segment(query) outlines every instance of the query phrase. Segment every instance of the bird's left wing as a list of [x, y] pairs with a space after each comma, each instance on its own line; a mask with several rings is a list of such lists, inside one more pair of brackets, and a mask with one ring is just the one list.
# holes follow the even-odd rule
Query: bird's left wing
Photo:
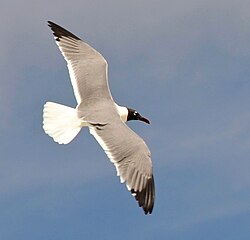
[[90, 127], [90, 133], [94, 136], [116, 168], [118, 177], [120, 175], [121, 182], [125, 182], [128, 189], [135, 197], [139, 204], [139, 206], [143, 208], [145, 214], [152, 212], [154, 204], [155, 193], [154, 180], [152, 170], [151, 154], [147, 146], [143, 140], [125, 124], [120, 119], [116, 118], [114, 120], [106, 124], [95, 124]]

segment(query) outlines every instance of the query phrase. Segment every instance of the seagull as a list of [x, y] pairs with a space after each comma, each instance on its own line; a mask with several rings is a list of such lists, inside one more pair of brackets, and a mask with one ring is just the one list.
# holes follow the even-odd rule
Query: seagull
[[151, 153], [143, 139], [139, 136], [127, 126], [126, 122], [132, 120], [139, 120], [149, 124], [149, 120], [142, 116], [134, 109], [121, 106], [115, 103], [111, 95], [108, 83], [108, 65], [106, 60], [101, 54], [80, 38], [55, 23], [48, 21], [48, 25], [52, 31], [57, 45], [66, 61], [75, 97], [78, 105], [74, 108], [52, 102], [46, 102], [43, 111], [43, 130], [56, 142], [60, 144], [67, 144], [72, 141], [83, 127], [88, 127], [90, 132], [100, 145], [116, 168], [117, 174], [120, 178], [121, 183], [125, 183], [127, 188], [135, 198], [139, 205], [143, 209], [145, 214], [151, 214], [154, 206], [155, 194], [154, 178], [152, 168]]

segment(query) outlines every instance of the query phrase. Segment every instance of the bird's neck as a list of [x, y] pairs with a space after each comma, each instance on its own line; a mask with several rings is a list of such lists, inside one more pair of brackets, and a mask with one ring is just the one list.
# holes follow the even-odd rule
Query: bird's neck
[[126, 107], [120, 106], [116, 104], [116, 106], [118, 113], [119, 114], [122, 121], [125, 122], [127, 121], [128, 113], [128, 109]]

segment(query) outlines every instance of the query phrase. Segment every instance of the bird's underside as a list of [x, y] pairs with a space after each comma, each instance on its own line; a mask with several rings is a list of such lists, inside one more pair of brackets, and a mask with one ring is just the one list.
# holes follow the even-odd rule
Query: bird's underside
[[114, 166], [121, 181], [125, 183], [127, 187], [143, 209], [145, 214], [152, 213], [155, 197], [155, 192], [154, 179], [152, 169], [151, 155], [149, 150], [142, 138], [141, 138], [125, 124], [124, 109], [128, 108], [118, 106], [113, 100], [109, 89], [107, 75], [107, 63], [102, 55], [89, 45], [76, 36], [65, 29], [54, 23], [49, 21], [49, 26], [52, 30], [57, 44], [67, 63], [72, 84], [78, 107], [74, 108], [51, 102], [47, 102], [44, 107], [43, 120], [43, 127], [46, 133], [52, 137], [57, 142], [61, 144], [66, 144], [73, 140], [83, 126], [88, 126], [91, 133], [103, 149]]

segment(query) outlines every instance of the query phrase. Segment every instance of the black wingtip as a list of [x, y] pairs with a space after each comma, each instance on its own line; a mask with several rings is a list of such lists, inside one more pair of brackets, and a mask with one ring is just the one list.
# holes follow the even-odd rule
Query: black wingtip
[[51, 29], [53, 31], [53, 35], [55, 36], [56, 41], [61, 41], [59, 40], [63, 37], [69, 37], [77, 40], [81, 40], [81, 39], [67, 30], [55, 23], [51, 21], [48, 21], [48, 25]]
[[154, 177], [152, 176], [153, 177], [149, 179], [145, 188], [141, 191], [136, 191], [133, 189], [132, 188], [131, 193], [136, 197], [134, 198], [138, 201], [139, 207], [142, 207], [144, 211], [145, 215], [150, 214], [152, 213], [154, 205], [155, 197], [155, 190], [154, 181]]

